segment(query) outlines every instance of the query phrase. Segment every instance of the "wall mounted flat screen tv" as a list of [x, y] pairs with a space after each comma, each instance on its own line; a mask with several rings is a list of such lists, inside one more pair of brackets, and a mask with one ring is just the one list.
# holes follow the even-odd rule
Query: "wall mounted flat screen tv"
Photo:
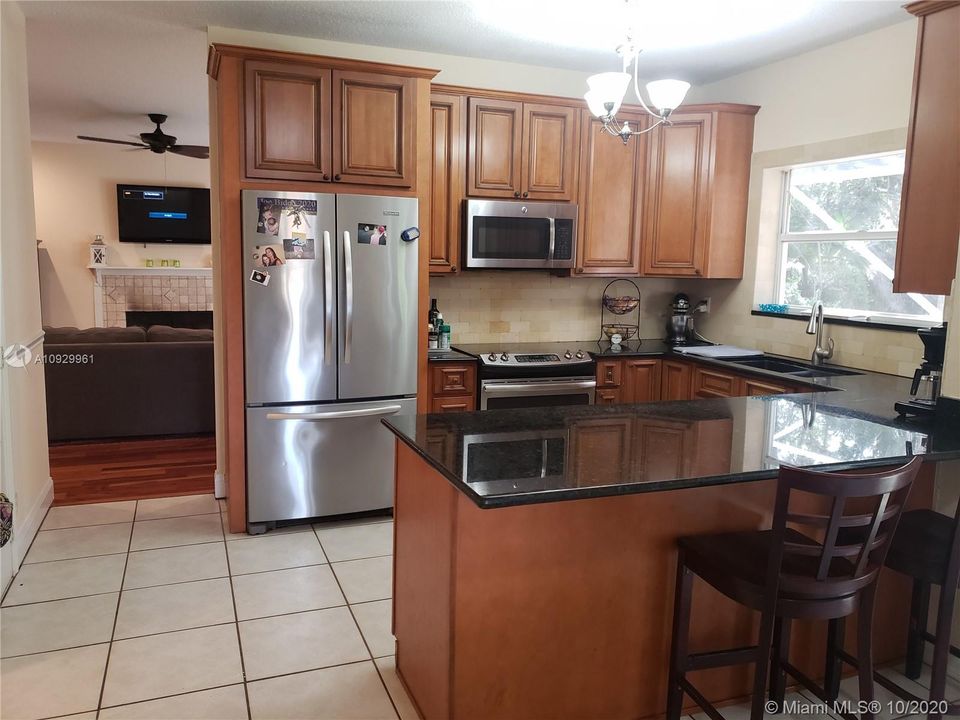
[[117, 193], [119, 238], [121, 242], [204, 244], [210, 243], [210, 190], [205, 188], [171, 187], [117, 184]]

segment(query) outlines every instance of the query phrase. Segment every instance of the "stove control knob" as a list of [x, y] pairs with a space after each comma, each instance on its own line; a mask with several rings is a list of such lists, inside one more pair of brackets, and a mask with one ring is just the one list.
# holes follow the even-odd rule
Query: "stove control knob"
[[572, 359], [573, 356], [569, 350], [567, 350], [564, 354], [564, 358], [568, 360]]
[[500, 360], [505, 362], [509, 360], [509, 355], [505, 352], [503, 352], [500, 356]]
[[576, 353], [576, 358], [579, 359], [583, 359], [584, 355], [583, 351], [582, 350], [578, 350]]
[[490, 353], [487, 359], [491, 362], [495, 362], [497, 359], [497, 355], [494, 353]]

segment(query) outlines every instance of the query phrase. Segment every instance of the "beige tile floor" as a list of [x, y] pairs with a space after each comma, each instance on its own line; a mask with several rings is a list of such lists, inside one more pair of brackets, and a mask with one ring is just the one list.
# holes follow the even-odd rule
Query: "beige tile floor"
[[[254, 538], [225, 531], [223, 507], [210, 495], [52, 508], [0, 608], [0, 716], [5, 720], [27, 720], [71, 716], [71, 720], [281, 720], [413, 719], [418, 717], [395, 672], [395, 641], [390, 632], [392, 551], [392, 522], [387, 518], [295, 526]], [[895, 667], [883, 671], [919, 696], [925, 696], [930, 670], [915, 684], [903, 678]], [[948, 699], [960, 701], [960, 665], [951, 665]], [[750, 714], [746, 705], [723, 708], [727, 720], [742, 720]], [[855, 678], [843, 682], [843, 698], [857, 698]], [[770, 716], [814, 720], [832, 718], [828, 713]], [[790, 699], [811, 703], [810, 696], [793, 692]], [[877, 698], [885, 703], [890, 697], [878, 686]], [[897, 714], [884, 710], [879, 720], [891, 720]], [[707, 720], [701, 713], [684, 720]]]
[[392, 551], [392, 520], [384, 518], [289, 527], [257, 538], [224, 530], [222, 506], [210, 495], [52, 508], [0, 608], [0, 716], [5, 720], [24, 720], [70, 716], [76, 720], [177, 719], [218, 720], [416, 718], [416, 714], [395, 674], [395, 642], [390, 632]]

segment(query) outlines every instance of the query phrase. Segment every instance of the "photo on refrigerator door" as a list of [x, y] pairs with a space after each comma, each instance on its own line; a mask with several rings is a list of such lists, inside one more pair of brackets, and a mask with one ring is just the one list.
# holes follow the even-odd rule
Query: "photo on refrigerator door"
[[359, 244], [377, 245], [384, 246], [387, 244], [387, 228], [383, 225], [363, 223], [358, 225], [357, 240]]
[[283, 239], [301, 238], [306, 239], [312, 239], [315, 234], [317, 207], [317, 201], [292, 198], [268, 197], [257, 197], [257, 218], [256, 229], [258, 233], [269, 235]]
[[292, 260], [312, 260], [316, 259], [314, 239], [303, 237], [284, 238], [283, 243], [284, 258], [289, 261]]
[[258, 265], [265, 267], [274, 267], [284, 265], [283, 253], [283, 245], [267, 245], [265, 246], [256, 246], [255, 250], [254, 259]]

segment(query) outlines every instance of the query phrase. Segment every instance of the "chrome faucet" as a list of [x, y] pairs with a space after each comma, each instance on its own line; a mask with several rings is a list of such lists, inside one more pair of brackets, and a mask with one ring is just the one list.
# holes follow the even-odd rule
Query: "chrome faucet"
[[811, 310], [811, 315], [810, 320], [806, 329], [806, 333], [812, 335], [816, 335], [816, 344], [811, 356], [811, 361], [814, 366], [818, 366], [823, 364], [824, 360], [829, 359], [833, 356], [835, 344], [833, 338], [827, 338], [827, 349], [822, 348], [823, 325], [824, 317], [824, 310], [822, 302], [818, 300], [814, 304]]

